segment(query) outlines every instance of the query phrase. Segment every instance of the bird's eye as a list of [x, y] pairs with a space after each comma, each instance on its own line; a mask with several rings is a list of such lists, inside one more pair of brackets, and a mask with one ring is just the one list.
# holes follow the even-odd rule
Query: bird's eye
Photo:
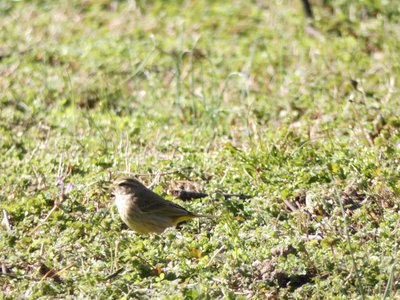
[[129, 183], [125, 182], [122, 182], [117, 185], [121, 186], [129, 186]]

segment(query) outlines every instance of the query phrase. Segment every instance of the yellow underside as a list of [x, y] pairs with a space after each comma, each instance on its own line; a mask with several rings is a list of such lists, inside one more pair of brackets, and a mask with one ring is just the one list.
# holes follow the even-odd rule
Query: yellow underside
[[187, 216], [181, 216], [175, 219], [174, 222], [175, 224], [173, 225], [176, 225], [180, 223], [194, 218], [196, 216], [185, 215]]

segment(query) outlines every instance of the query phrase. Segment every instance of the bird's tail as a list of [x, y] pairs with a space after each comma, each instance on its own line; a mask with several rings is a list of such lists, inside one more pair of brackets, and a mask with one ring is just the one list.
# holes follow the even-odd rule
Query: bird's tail
[[193, 213], [193, 214], [182, 216], [173, 221], [175, 222], [175, 225], [179, 226], [180, 224], [184, 223], [189, 220], [195, 218], [216, 218], [219, 216], [204, 214], [197, 214]]

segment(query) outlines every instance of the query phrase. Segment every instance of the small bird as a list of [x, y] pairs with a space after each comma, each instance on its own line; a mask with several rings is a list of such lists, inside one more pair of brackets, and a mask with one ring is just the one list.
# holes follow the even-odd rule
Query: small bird
[[179, 205], [165, 199], [149, 189], [136, 179], [124, 177], [116, 180], [113, 183], [115, 187], [115, 200], [119, 214], [126, 225], [133, 230], [139, 233], [147, 234], [152, 233], [162, 233], [167, 227], [176, 226], [185, 221], [193, 218], [204, 217], [212, 218], [215, 216], [207, 215], [202, 215], [190, 212]]

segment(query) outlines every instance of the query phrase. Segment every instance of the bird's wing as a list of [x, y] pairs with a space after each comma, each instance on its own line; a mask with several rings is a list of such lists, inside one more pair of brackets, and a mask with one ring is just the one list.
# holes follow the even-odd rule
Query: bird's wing
[[147, 189], [141, 192], [136, 198], [136, 203], [139, 209], [144, 213], [156, 213], [161, 215], [174, 217], [183, 216], [195, 216], [193, 214], [181, 206], [165, 199], [152, 191]]

